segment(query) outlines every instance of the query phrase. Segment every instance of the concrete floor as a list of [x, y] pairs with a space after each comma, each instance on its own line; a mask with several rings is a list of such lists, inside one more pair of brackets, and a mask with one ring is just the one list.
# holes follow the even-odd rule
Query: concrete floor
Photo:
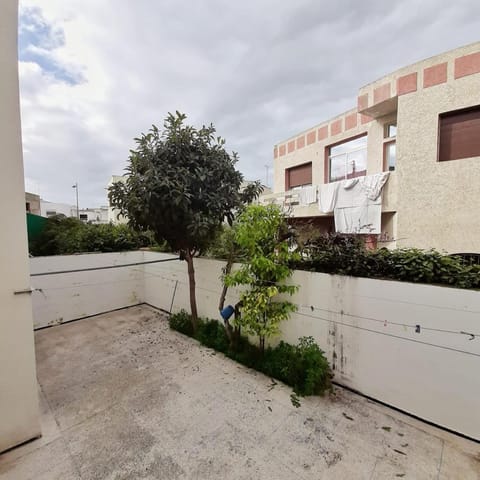
[[464, 440], [339, 388], [330, 397], [301, 399], [301, 408], [291, 405], [290, 389], [200, 346], [194, 341], [168, 329], [165, 316], [146, 306], [128, 309], [36, 332], [37, 365], [44, 437], [0, 455], [0, 480], [137, 479], [399, 479], [480, 479], [480, 445]]

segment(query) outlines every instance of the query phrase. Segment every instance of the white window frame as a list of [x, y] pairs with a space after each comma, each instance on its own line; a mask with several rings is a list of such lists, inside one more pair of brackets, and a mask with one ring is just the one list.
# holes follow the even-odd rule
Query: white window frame
[[[365, 151], [365, 155], [367, 158], [367, 146], [363, 147], [359, 147], [342, 153], [328, 156], [329, 163], [329, 167], [328, 176], [329, 183], [343, 180], [347, 179], [348, 171], [349, 156], [361, 151]], [[331, 176], [332, 170], [332, 160], [341, 156], [345, 156], [344, 167], [344, 178], [339, 180], [332, 180]], [[347, 140], [345, 143], [349, 142]]]

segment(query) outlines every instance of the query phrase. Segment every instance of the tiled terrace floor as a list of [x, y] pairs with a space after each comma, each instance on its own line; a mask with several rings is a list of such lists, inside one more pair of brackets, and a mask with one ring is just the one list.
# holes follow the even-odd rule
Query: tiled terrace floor
[[300, 408], [293, 407], [290, 400], [290, 389], [227, 359], [170, 330], [164, 315], [148, 307], [136, 307], [36, 332], [37, 363], [44, 437], [0, 456], [0, 480], [139, 479], [400, 479], [480, 479], [480, 445], [461, 439], [339, 388], [331, 397], [302, 399]]

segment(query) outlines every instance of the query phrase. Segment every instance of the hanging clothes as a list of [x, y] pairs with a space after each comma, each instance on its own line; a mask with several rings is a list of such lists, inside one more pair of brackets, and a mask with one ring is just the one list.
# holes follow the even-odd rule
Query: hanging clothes
[[335, 206], [337, 195], [338, 189], [341, 182], [331, 182], [333, 183], [323, 184], [319, 186], [318, 202], [319, 210], [323, 213], [329, 213], [333, 211]]
[[375, 201], [380, 196], [381, 192], [389, 177], [389, 172], [382, 172], [377, 174], [364, 177], [363, 185], [362, 187], [368, 199]]
[[307, 186], [303, 187], [298, 191], [299, 195], [299, 204], [302, 206], [306, 206], [316, 202], [317, 198], [317, 187], [312, 185], [313, 186]]
[[388, 173], [386, 174], [380, 174], [343, 181], [338, 189], [334, 211], [335, 229], [338, 233], [353, 234], [377, 234], [381, 233], [381, 223], [382, 201], [381, 192], [388, 178]]

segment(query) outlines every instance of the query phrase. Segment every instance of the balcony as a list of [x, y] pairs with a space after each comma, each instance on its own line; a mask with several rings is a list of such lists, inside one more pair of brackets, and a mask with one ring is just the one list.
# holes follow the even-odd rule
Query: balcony
[[[332, 217], [334, 213], [322, 213], [319, 208], [317, 202], [306, 205], [300, 204], [301, 189], [295, 189], [287, 192], [280, 192], [263, 195], [260, 198], [260, 203], [264, 205], [273, 204], [280, 206], [286, 215], [297, 218], [316, 217]], [[390, 172], [389, 178], [383, 189], [382, 212], [395, 212], [397, 207], [398, 185], [398, 180], [395, 172]]]
[[319, 210], [318, 203], [314, 203], [307, 205], [300, 205], [300, 190], [291, 190], [287, 192], [273, 193], [260, 196], [260, 203], [264, 205], [274, 204], [279, 206], [287, 216], [298, 217], [309, 217], [318, 216], [331, 217], [334, 213], [324, 214]]

